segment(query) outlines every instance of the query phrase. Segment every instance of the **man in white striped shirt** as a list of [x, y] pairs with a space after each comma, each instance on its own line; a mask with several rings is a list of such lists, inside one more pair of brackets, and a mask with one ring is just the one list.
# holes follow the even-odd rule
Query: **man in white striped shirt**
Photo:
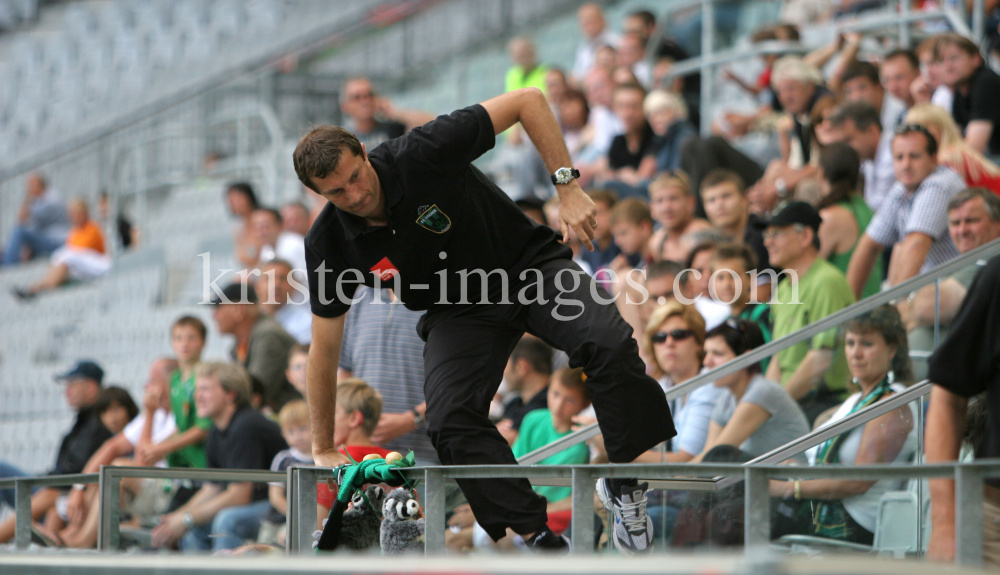
[[895, 285], [959, 256], [948, 232], [947, 205], [951, 198], [966, 187], [964, 180], [954, 171], [937, 163], [937, 141], [922, 125], [905, 124], [897, 128], [892, 144], [894, 172], [897, 180], [859, 241], [848, 267], [847, 279], [856, 297], [860, 299], [862, 290], [870, 275], [876, 256], [887, 246], [894, 246], [888, 274], [889, 284]]

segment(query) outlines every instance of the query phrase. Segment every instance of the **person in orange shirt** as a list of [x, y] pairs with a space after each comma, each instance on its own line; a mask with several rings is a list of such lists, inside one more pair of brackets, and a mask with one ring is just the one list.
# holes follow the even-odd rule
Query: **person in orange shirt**
[[54, 252], [51, 257], [51, 264], [44, 278], [39, 282], [27, 288], [15, 288], [13, 293], [22, 299], [31, 299], [40, 292], [53, 289], [71, 280], [88, 281], [105, 275], [111, 266], [111, 261], [106, 253], [103, 233], [97, 223], [90, 219], [86, 203], [81, 199], [74, 199], [68, 205], [68, 214], [72, 227], [67, 237], [65, 245]]

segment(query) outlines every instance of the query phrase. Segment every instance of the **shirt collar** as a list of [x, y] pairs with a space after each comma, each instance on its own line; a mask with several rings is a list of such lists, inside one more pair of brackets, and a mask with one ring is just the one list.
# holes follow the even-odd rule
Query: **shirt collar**
[[[392, 176], [388, 165], [380, 159], [369, 154], [369, 159], [375, 171], [385, 198], [387, 220], [391, 214], [391, 208], [395, 206], [402, 197], [402, 192], [398, 183]], [[345, 230], [347, 240], [354, 240], [365, 231], [364, 219], [335, 208], [338, 217]]]

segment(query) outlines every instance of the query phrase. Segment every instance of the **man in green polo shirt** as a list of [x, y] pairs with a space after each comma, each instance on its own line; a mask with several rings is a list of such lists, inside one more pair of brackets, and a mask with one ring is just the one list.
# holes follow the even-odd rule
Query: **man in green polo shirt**
[[[773, 322], [773, 338], [777, 340], [854, 303], [855, 299], [843, 273], [823, 258], [818, 257], [819, 241], [817, 233], [822, 220], [816, 209], [804, 202], [792, 202], [765, 224], [764, 241], [772, 266], [783, 274], [771, 304], [771, 315]], [[824, 411], [843, 402], [849, 377], [845, 356], [835, 328], [816, 335], [810, 340], [798, 343], [776, 354], [777, 361], [771, 361], [767, 373], [768, 378], [781, 383], [792, 397], [797, 400], [811, 423]]]

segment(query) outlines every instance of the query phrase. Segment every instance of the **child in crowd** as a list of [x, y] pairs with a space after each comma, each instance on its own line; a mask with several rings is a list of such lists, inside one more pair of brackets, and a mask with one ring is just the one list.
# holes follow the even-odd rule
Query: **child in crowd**
[[340, 381], [337, 386], [337, 402], [335, 410], [334, 442], [344, 454], [360, 462], [366, 455], [374, 453], [384, 457], [389, 451], [372, 443], [371, 437], [380, 419], [383, 403], [381, 395], [360, 378], [348, 378]]
[[117, 434], [123, 431], [127, 424], [139, 414], [139, 409], [127, 390], [116, 386], [110, 386], [103, 389], [97, 398], [94, 408], [98, 414], [103, 425], [113, 434]]
[[304, 398], [307, 398], [306, 373], [306, 369], [308, 360], [309, 344], [297, 344], [289, 350], [288, 365], [285, 373], [286, 377], [293, 387], [301, 393]]
[[616, 203], [612, 211], [610, 224], [615, 243], [622, 252], [609, 266], [620, 276], [631, 267], [638, 269], [643, 269], [654, 260], [654, 255], [649, 247], [651, 238], [653, 234], [653, 219], [647, 203], [637, 198], [625, 198]]
[[[312, 466], [314, 462], [312, 454], [312, 440], [308, 408], [305, 400], [294, 400], [287, 403], [278, 413], [278, 421], [283, 437], [290, 447], [279, 452], [272, 461], [271, 471], [285, 471], [292, 466]], [[285, 521], [287, 513], [286, 486], [281, 483], [270, 483], [268, 495], [273, 508], [269, 514], [262, 521], [261, 529], [257, 540], [262, 543], [276, 543], [283, 546], [286, 532]], [[329, 507], [321, 504], [318, 510], [320, 519], [329, 512]], [[318, 499], [322, 498], [319, 491]], [[321, 484], [318, 488], [326, 486]]]

